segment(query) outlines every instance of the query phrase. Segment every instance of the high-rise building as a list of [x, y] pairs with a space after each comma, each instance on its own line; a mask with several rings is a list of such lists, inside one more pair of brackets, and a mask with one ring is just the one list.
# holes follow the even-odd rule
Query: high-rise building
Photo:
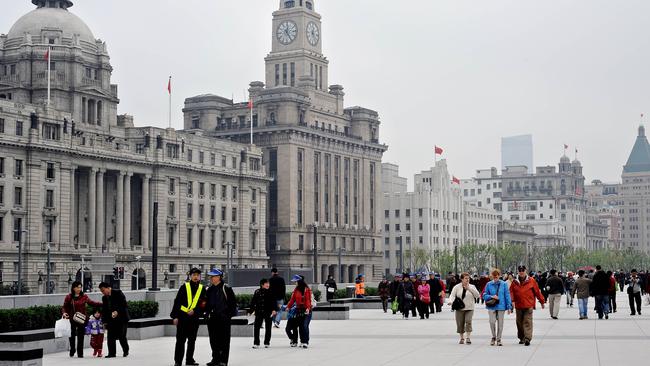
[[641, 251], [650, 252], [650, 146], [646, 137], [644, 126], [639, 126], [638, 135], [628, 159], [623, 168], [622, 181], [619, 192], [619, 209], [622, 219], [622, 232], [621, 236], [623, 247]]
[[311, 0], [283, 0], [273, 14], [271, 51], [265, 59], [266, 82], [251, 82], [249, 91], [253, 106], [252, 117], [246, 103], [235, 103], [231, 100], [213, 95], [203, 95], [185, 99], [185, 128], [192, 130], [202, 130], [210, 136], [246, 143], [252, 138], [255, 144], [263, 148], [267, 171], [274, 179], [269, 188], [267, 238], [271, 264], [280, 268], [313, 267], [314, 241], [317, 247], [317, 263], [319, 280], [330, 274], [342, 282], [352, 281], [357, 274], [365, 274], [369, 280], [382, 277], [381, 222], [381, 158], [387, 147], [379, 142], [379, 116], [377, 112], [361, 107], [345, 108], [343, 86], [329, 84], [328, 61], [322, 51], [321, 15], [316, 12], [315, 2]]
[[[230, 250], [234, 266], [242, 268], [264, 268], [269, 265], [265, 242], [266, 200], [269, 179], [264, 170], [261, 150], [257, 147], [176, 130], [134, 126], [132, 116], [117, 115], [117, 86], [111, 83], [112, 68], [105, 43], [95, 38], [89, 27], [69, 10], [74, 4], [68, 0], [32, 0], [37, 8], [19, 19], [6, 35], [0, 36], [0, 281], [7, 286], [18, 282], [18, 271], [32, 294], [48, 289], [65, 292], [75, 277], [79, 278], [82, 258], [91, 272], [84, 277], [86, 288], [103, 280], [115, 282], [111, 265], [124, 268], [126, 275], [122, 287], [143, 288], [151, 272], [154, 234], [158, 237], [158, 287], [175, 287], [184, 281], [190, 267], [225, 267]], [[51, 63], [51, 102], [47, 104], [48, 53]], [[100, 269], [96, 261], [100, 255], [106, 268]], [[23, 252], [19, 260], [16, 248], [19, 243]], [[51, 283], [45, 283], [49, 269]], [[131, 273], [139, 280], [131, 282]]]
[[532, 135], [528, 134], [529, 135], [523, 135], [508, 137], [503, 137], [501, 143], [501, 160], [502, 162], [501, 167], [503, 171], [506, 167], [525, 166], [529, 174], [534, 172], [533, 151], [533, 144]]

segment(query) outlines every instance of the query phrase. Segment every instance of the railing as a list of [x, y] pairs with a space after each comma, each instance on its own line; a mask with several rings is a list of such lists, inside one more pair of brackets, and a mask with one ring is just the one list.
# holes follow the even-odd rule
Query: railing
[[83, 79], [82, 77], [82, 83], [85, 85], [95, 86], [100, 87], [102, 86], [102, 84], [101, 80], [97, 80], [89, 78], [84, 77]]
[[0, 76], [0, 81], [8, 82], [19, 83], [20, 81], [20, 76], [16, 74], [12, 75], [4, 75]]

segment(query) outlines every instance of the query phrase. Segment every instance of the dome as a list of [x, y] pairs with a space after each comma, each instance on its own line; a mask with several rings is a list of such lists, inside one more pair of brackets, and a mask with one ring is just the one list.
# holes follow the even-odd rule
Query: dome
[[563, 155], [560, 160], [560, 164], [570, 164], [570, 159], [565, 155]]
[[572, 162], [572, 166], [580, 167], [581, 166], [581, 162], [578, 160], [576, 159]]
[[72, 39], [75, 34], [79, 39], [94, 45], [96, 40], [92, 32], [82, 19], [67, 10], [67, 5], [71, 6], [72, 3], [68, 1], [63, 1], [61, 7], [46, 7], [39, 5], [39, 7], [23, 16], [12, 26], [7, 36], [7, 40], [16, 39], [22, 39], [26, 32], [36, 38], [34, 43], [46, 43], [36, 41], [40, 38], [43, 31], [61, 31], [63, 38]]

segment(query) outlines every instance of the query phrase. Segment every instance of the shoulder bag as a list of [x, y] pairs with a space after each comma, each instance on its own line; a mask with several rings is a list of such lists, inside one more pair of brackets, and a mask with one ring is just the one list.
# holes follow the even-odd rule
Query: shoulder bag
[[[499, 304], [500, 300], [498, 299], [490, 298], [489, 300], [485, 301], [485, 305], [489, 307], [493, 307]], [[497, 286], [496, 295], [499, 296], [499, 291], [501, 282], [499, 282]]]
[[462, 296], [461, 298], [457, 297], [454, 300], [452, 304], [452, 310], [461, 310], [465, 308], [464, 298], [466, 294], [466, 289], [463, 289]]

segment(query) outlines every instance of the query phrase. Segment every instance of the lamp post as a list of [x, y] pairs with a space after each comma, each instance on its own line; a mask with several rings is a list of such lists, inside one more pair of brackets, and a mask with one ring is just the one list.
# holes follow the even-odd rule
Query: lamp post
[[232, 253], [234, 250], [234, 243], [230, 242], [226, 242], [227, 254], [227, 273], [226, 275], [228, 280], [230, 280], [230, 272], [232, 265]]
[[81, 260], [82, 264], [81, 266], [81, 270], [80, 275], [81, 273], [81, 279], [82, 289], [85, 290], [84, 276], [85, 266], [85, 255], [81, 255]]
[[400, 235], [399, 239], [400, 257], [400, 272], [403, 273], [404, 271], [403, 251], [402, 237]]
[[22, 234], [27, 232], [28, 231], [21, 228], [18, 229], [14, 230], [14, 234], [18, 234], [18, 277], [17, 282], [18, 286], [17, 291], [17, 295], [21, 295], [22, 293], [22, 243]]
[[51, 248], [50, 243], [47, 243], [47, 259], [46, 280], [46, 294], [50, 293], [51, 284], [50, 280], [51, 270], [51, 255], [50, 257], [51, 252]]
[[458, 246], [456, 243], [454, 246], [454, 254], [455, 270], [455, 274], [458, 275]]
[[343, 283], [342, 274], [342, 253], [346, 251], [346, 249], [341, 247], [339, 247], [338, 250], [338, 275], [339, 283]]
[[315, 284], [318, 284], [318, 247], [317, 243], [318, 227], [318, 222], [314, 222], [313, 227], [313, 279]]

